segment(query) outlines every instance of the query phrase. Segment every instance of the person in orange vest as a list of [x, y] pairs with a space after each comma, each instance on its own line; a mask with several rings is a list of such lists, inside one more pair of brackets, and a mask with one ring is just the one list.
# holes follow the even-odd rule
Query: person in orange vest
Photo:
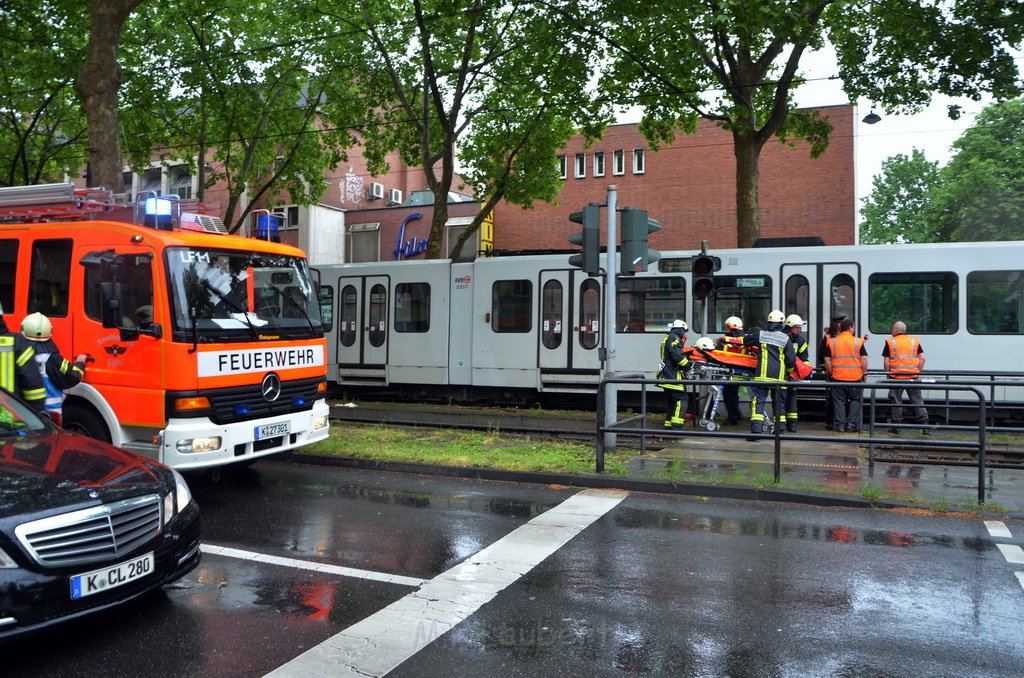
[[[884, 368], [889, 379], [906, 381], [916, 379], [923, 369], [925, 362], [925, 355], [919, 340], [906, 333], [906, 323], [897, 320], [891, 328], [891, 337], [886, 340], [882, 353]], [[899, 386], [889, 389], [890, 415], [889, 433], [899, 435], [899, 426], [903, 418], [902, 397], [903, 391], [907, 391], [908, 397], [919, 424], [925, 427], [928, 423], [928, 413], [923, 404], [923, 394], [921, 390], [910, 389]], [[928, 435], [927, 429], [922, 429], [923, 434]]]
[[[748, 353], [744, 345], [744, 325], [742, 319], [736, 316], [730, 316], [725, 321], [726, 332], [717, 340], [715, 348], [719, 350], [741, 353]], [[734, 385], [723, 385], [722, 390], [722, 397], [725, 403], [727, 415], [726, 425], [737, 425], [741, 417], [739, 405], [739, 387]]]
[[826, 373], [834, 383], [831, 387], [831, 396], [834, 412], [834, 431], [859, 432], [861, 419], [861, 389], [841, 385], [865, 381], [868, 367], [868, 359], [864, 339], [854, 335], [854, 322], [847, 317], [840, 324], [839, 333], [827, 341], [824, 357], [824, 366]]

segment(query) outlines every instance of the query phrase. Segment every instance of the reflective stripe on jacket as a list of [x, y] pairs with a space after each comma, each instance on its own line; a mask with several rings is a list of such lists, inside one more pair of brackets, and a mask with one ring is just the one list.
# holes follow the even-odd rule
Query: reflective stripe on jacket
[[35, 353], [33, 345], [19, 334], [3, 333], [0, 337], [0, 387], [20, 396], [40, 410], [46, 393], [34, 359]]
[[864, 377], [864, 370], [860, 361], [864, 339], [856, 337], [846, 331], [833, 338], [829, 338], [829, 346], [831, 355], [832, 379], [840, 381], [846, 381], [850, 382], [859, 381]]
[[[684, 351], [684, 345], [685, 335], [681, 329], [673, 329], [664, 336], [660, 349], [661, 365], [657, 377], [659, 382], [679, 380], [683, 379], [685, 371], [689, 365], [689, 360]], [[686, 390], [685, 384], [664, 383], [657, 383], [658, 387], [665, 389], [678, 390]]]
[[900, 334], [886, 339], [889, 357], [889, 368], [888, 377], [896, 379], [911, 379], [916, 377], [920, 374], [919, 361], [919, 354], [920, 340], [905, 334]]

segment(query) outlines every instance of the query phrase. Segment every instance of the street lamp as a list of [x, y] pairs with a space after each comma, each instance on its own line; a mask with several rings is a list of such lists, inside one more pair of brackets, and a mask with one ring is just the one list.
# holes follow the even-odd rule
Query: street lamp
[[878, 123], [881, 119], [881, 116], [876, 113], [873, 110], [863, 118], [861, 122], [871, 125]]

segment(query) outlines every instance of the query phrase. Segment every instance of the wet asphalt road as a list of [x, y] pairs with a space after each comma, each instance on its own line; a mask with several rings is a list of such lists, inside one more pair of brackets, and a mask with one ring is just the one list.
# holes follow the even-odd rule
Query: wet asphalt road
[[[205, 553], [199, 569], [175, 585], [112, 612], [64, 626], [3, 649], [3, 676], [261, 676], [280, 668], [281, 675], [357, 675], [344, 667], [395, 666], [390, 676], [564, 676], [647, 675], [698, 676], [1024, 676], [1024, 586], [1024, 563], [1012, 562], [1024, 539], [1024, 523], [1007, 521], [1008, 536], [992, 536], [980, 516], [923, 516], [875, 510], [834, 509], [646, 494], [587, 497], [575, 489], [359, 471], [265, 461], [214, 484], [192, 478], [192, 487], [202, 509]], [[378, 622], [392, 649], [374, 642], [357, 658], [331, 655], [329, 672], [304, 653], [359, 623], [359, 633], [383, 619], [387, 606], [400, 607], [401, 623]], [[505, 566], [508, 554], [537, 555], [536, 564]], [[478, 599], [463, 611], [457, 609], [462, 596]], [[281, 557], [279, 562], [259, 562], [260, 554]]]

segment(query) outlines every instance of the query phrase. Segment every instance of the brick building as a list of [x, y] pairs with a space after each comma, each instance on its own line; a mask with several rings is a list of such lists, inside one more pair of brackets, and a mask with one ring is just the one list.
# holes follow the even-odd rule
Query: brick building
[[[565, 184], [557, 205], [538, 202], [532, 211], [502, 202], [494, 211], [494, 245], [497, 250], [572, 248], [567, 237], [579, 229], [567, 216], [590, 202], [606, 203], [608, 185], [617, 186], [617, 205], [646, 209], [663, 227], [650, 237], [651, 247], [661, 250], [696, 249], [704, 238], [712, 248], [736, 247], [736, 186], [732, 136], [709, 121], [701, 121], [697, 135], [679, 135], [672, 145], [653, 151], [633, 123], [609, 126], [602, 139], [586, 149], [580, 136], [570, 140], [562, 157]], [[827, 151], [814, 160], [805, 141], [789, 145], [773, 140], [765, 145], [760, 156], [760, 221], [762, 237], [820, 236], [826, 244], [854, 244], [856, 212], [854, 177], [854, 108], [848, 104], [817, 109], [834, 125]]]

